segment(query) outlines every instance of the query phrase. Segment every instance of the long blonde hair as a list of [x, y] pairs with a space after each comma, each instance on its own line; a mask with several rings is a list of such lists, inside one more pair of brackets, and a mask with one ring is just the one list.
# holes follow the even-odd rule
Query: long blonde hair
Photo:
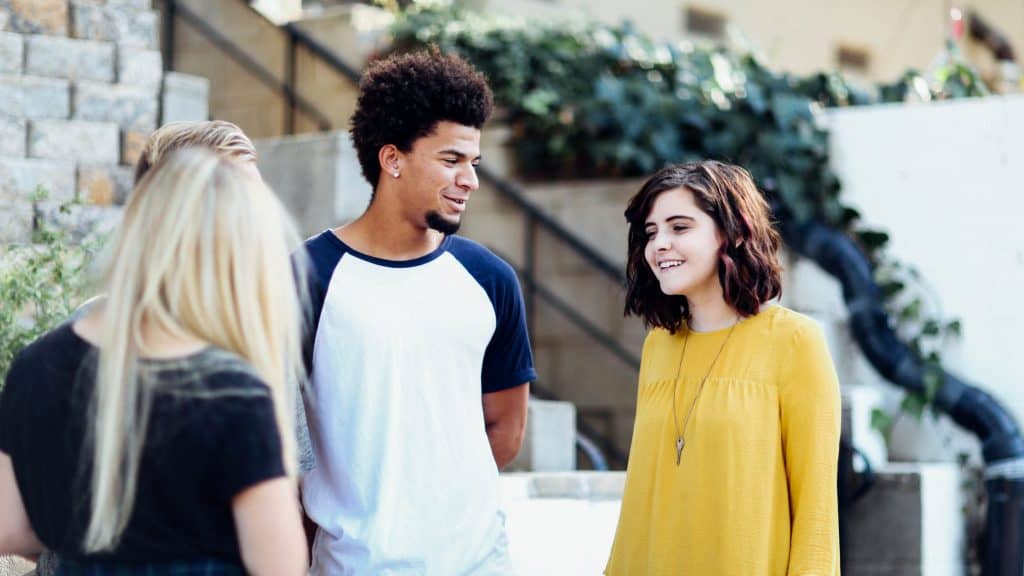
[[148, 355], [141, 336], [144, 323], [177, 336], [192, 337], [231, 352], [246, 360], [271, 391], [288, 472], [294, 474], [296, 449], [291, 420], [295, 382], [301, 381], [303, 372], [300, 339], [300, 306], [294, 268], [288, 252], [300, 242], [291, 222], [276, 196], [262, 183], [246, 174], [234, 161], [201, 148], [170, 153], [143, 178], [130, 198], [115, 238], [106, 281], [107, 296], [93, 399], [91, 513], [84, 544], [85, 552], [109, 551], [117, 544], [133, 510], [138, 470], [154, 391], [139, 376], [138, 357]]

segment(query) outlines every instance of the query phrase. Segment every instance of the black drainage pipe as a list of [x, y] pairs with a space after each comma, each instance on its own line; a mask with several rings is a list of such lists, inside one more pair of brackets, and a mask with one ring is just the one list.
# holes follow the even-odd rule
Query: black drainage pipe
[[[1024, 438], [1014, 417], [991, 395], [945, 371], [934, 404], [960, 426], [974, 433], [980, 441], [985, 464], [987, 503], [982, 572], [982, 576], [1021, 575], [1024, 571]], [[840, 282], [848, 311], [851, 330], [862, 351], [877, 371], [888, 380], [910, 391], [922, 391], [924, 387], [924, 369], [909, 347], [899, 340], [890, 326], [882, 303], [881, 292], [873, 277], [871, 264], [864, 252], [846, 235], [818, 222], [797, 223], [793, 218], [786, 218], [779, 206], [774, 206], [785, 242], [792, 249], [815, 262]]]

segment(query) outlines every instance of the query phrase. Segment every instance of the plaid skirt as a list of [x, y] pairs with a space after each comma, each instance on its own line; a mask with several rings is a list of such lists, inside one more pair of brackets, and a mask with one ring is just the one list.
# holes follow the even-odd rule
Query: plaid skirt
[[121, 565], [105, 563], [61, 560], [54, 576], [245, 576], [245, 571], [241, 566], [212, 560], [174, 563]]

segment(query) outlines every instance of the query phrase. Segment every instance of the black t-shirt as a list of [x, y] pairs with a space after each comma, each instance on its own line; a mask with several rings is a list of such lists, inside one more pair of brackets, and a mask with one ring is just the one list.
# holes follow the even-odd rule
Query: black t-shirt
[[241, 564], [241, 559], [231, 507], [232, 498], [252, 485], [285, 475], [279, 436], [269, 389], [243, 360], [232, 354], [212, 347], [187, 357], [170, 360], [141, 360], [138, 373], [155, 389], [137, 480], [137, 490], [129, 523], [117, 548], [111, 554], [84, 556], [81, 549], [90, 509], [91, 444], [87, 444], [89, 402], [95, 381], [96, 349], [76, 335], [67, 323], [26, 347], [12, 363], [0, 401], [0, 451], [9, 454], [30, 521], [41, 542], [64, 557], [119, 563], [195, 561], [212, 559]]

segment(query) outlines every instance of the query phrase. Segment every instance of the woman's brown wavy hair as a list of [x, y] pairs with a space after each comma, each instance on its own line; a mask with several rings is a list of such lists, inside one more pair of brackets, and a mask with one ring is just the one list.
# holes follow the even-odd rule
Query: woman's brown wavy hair
[[645, 258], [644, 253], [648, 240], [644, 225], [656, 200], [664, 192], [676, 189], [687, 189], [693, 194], [697, 206], [712, 218], [723, 240], [719, 256], [717, 270], [725, 301], [744, 317], [756, 314], [762, 304], [781, 295], [781, 269], [777, 254], [781, 239], [770, 220], [768, 204], [746, 170], [738, 166], [708, 160], [667, 166], [649, 178], [631, 199], [624, 214], [629, 224], [628, 242], [627, 287], [624, 315], [639, 315], [648, 327], [661, 327], [675, 334], [690, 317], [689, 305], [685, 296], [664, 294]]

